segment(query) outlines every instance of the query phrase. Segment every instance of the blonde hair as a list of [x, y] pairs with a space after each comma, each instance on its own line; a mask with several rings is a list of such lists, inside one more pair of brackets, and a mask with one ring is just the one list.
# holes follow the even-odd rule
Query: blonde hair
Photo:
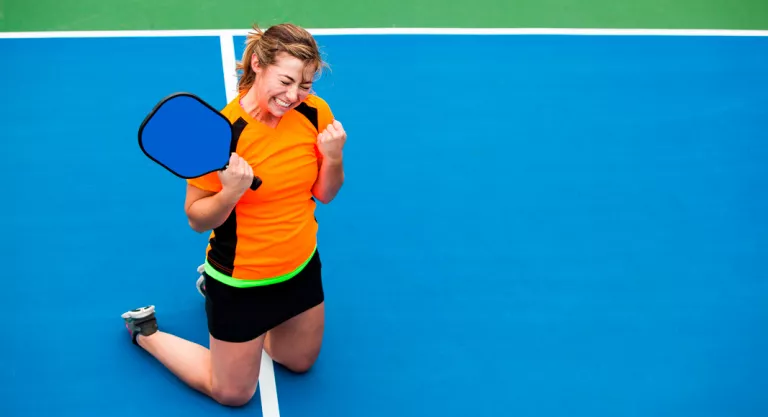
[[275, 63], [277, 55], [282, 52], [288, 53], [292, 56], [301, 60], [315, 68], [315, 78], [320, 75], [322, 69], [327, 67], [321, 56], [317, 43], [311, 34], [306, 30], [289, 22], [269, 27], [265, 32], [256, 25], [252, 26], [253, 31], [248, 34], [246, 40], [246, 46], [241, 60], [236, 64], [239, 77], [238, 90], [243, 92], [251, 88], [256, 78], [256, 74], [251, 64], [254, 53], [260, 66], [266, 67]]

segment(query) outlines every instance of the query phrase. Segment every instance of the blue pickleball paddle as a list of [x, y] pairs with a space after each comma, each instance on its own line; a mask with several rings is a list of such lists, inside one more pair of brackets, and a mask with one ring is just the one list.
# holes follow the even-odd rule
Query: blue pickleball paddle
[[[190, 93], [175, 93], [161, 100], [146, 117], [140, 126], [138, 133], [139, 145], [146, 156], [178, 177], [186, 179], [195, 178], [227, 168], [231, 153], [235, 150], [236, 144], [231, 124], [226, 117], [200, 98]], [[255, 190], [262, 184], [261, 178], [255, 177], [250, 189]]]

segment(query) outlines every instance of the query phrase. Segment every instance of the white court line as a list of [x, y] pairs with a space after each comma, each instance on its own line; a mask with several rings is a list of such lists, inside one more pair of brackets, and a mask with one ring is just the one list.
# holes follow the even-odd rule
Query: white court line
[[[263, 417], [279, 417], [279, 410], [273, 359], [263, 350], [259, 378], [259, 388]], [[220, 35], [221, 55], [226, 97], [226, 101], [229, 102], [235, 98], [237, 94], [237, 75], [235, 66], [236, 62], [233, 35]]]
[[273, 361], [266, 351], [263, 351], [259, 379], [259, 385], [260, 397], [262, 408], [262, 413], [263, 417], [278, 417], [280, 416]]
[[[609, 29], [587, 28], [358, 28], [316, 29], [308, 28], [311, 33], [318, 36], [333, 35], [562, 35], [625, 36], [756, 36], [763, 37], [768, 36], [768, 30], [689, 29]], [[209, 30], [136, 30], [114, 31], [55, 31], [33, 32], [10, 32], [0, 33], [0, 39], [63, 38], [99, 38], [122, 37], [172, 37], [243, 36], [247, 34], [250, 29], [211, 29]]]
[[220, 40], [221, 54], [225, 87], [226, 97], [226, 101], [228, 102], [234, 99], [237, 94], [237, 75], [235, 66], [236, 62], [233, 37], [228, 35], [220, 35]]

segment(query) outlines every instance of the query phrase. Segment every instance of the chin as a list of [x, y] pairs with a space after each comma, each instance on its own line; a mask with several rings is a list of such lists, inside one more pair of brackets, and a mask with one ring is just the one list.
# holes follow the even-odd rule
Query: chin
[[291, 110], [291, 108], [285, 109], [287, 108], [278, 107], [274, 106], [270, 109], [270, 113], [274, 116], [278, 117], [283, 116]]
[[274, 115], [278, 115], [280, 116], [284, 115], [295, 108], [297, 106], [295, 105], [287, 108], [280, 106], [276, 105], [272, 105], [274, 106], [271, 106], [271, 111]]

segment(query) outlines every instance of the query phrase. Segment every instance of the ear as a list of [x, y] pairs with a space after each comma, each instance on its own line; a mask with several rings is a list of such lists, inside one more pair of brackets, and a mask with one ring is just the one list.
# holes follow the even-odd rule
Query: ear
[[258, 58], [256, 54], [254, 53], [251, 57], [251, 66], [253, 71], [257, 73], [260, 72], [261, 67], [260, 69]]

